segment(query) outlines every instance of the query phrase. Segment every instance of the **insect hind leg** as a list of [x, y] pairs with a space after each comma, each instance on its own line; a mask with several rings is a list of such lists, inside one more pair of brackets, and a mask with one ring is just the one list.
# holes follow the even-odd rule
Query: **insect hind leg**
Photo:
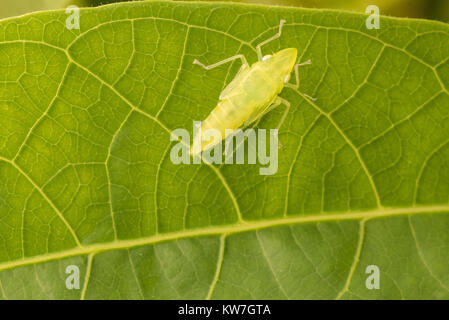
[[258, 54], [258, 60], [261, 61], [263, 57], [261, 50], [261, 47], [266, 44], [280, 37], [281, 36], [283, 24], [287, 21], [283, 19], [279, 21], [281, 22], [280, 23], [278, 32], [273, 36], [268, 39], [267, 39], [260, 43], [256, 46], [257, 56]]
[[241, 59], [243, 67], [244, 66], [248, 66], [248, 63], [244, 55], [240, 54], [230, 57], [218, 62], [207, 66], [200, 62], [196, 59], [194, 59], [193, 64], [196, 64], [202, 67], [207, 70], [210, 70], [221, 65], [237, 59]]
[[[289, 101], [283, 98], [279, 97], [277, 97], [276, 100], [276, 105], [284, 104], [286, 107], [286, 109], [283, 114], [276, 128], [278, 130], [279, 130], [286, 118], [290, 110], [291, 104]], [[277, 148], [282, 149], [283, 146], [282, 145], [278, 138], [279, 147]]]

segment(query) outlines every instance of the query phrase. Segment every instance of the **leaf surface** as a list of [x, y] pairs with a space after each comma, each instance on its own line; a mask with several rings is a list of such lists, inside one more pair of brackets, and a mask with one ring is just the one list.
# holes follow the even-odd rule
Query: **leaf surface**
[[[144, 2], [112, 5], [93, 9], [81, 9], [81, 30], [65, 28], [65, 11], [44, 12], [0, 21], [0, 297], [7, 299], [36, 298], [50, 299], [175, 298], [321, 299], [402, 298], [410, 299], [449, 298], [449, 58], [449, 26], [435, 22], [382, 17], [380, 30], [366, 30], [365, 15], [344, 12], [213, 3]], [[287, 20], [282, 37], [264, 47], [264, 54], [296, 46], [302, 62], [311, 58], [313, 65], [302, 68], [300, 90], [284, 89], [281, 95], [293, 104], [280, 129], [279, 170], [274, 176], [260, 176], [258, 165], [174, 165], [170, 160], [170, 132], [177, 128], [192, 130], [192, 120], [203, 120], [216, 105], [219, 94], [239, 69], [238, 62], [206, 72], [191, 62], [196, 58], [207, 65], [242, 52], [252, 64], [257, 58], [254, 46], [275, 33], [281, 19]], [[258, 125], [261, 129], [276, 127], [287, 110], [282, 106], [267, 114]], [[372, 264], [380, 268], [380, 290], [367, 290], [365, 269]], [[66, 289], [66, 267], [79, 266], [80, 290]], [[304, 93], [317, 98], [315, 103], [305, 98]]]

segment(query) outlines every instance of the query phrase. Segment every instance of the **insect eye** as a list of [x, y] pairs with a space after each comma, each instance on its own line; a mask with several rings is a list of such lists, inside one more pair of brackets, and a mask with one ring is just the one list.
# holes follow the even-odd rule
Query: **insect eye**
[[284, 83], [287, 83], [290, 79], [290, 74], [287, 74], [284, 78]]
[[262, 59], [262, 61], [264, 61], [268, 60], [273, 56], [271, 55], [265, 55]]

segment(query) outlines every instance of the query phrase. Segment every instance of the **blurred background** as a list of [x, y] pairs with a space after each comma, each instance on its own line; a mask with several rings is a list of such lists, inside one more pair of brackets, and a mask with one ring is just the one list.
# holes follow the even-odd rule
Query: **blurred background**
[[[296, 6], [314, 8], [329, 8], [350, 10], [360, 12], [364, 12], [366, 7], [371, 4], [377, 5], [381, 9], [381, 14], [400, 17], [405, 17], [424, 18], [449, 22], [449, 0], [231, 0], [234, 2], [268, 4], [273, 5]], [[35, 11], [64, 8], [71, 4], [79, 5], [79, 7], [94, 6], [116, 2], [122, 2], [127, 0], [0, 0], [0, 18], [16, 16]], [[167, 0], [170, 1], [184, 1], [182, 0]]]

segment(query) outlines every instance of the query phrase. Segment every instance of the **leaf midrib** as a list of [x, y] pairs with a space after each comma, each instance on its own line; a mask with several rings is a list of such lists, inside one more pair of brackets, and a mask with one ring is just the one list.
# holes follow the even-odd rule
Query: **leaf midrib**
[[0, 263], [0, 271], [33, 264], [43, 263], [75, 256], [101, 253], [101, 252], [132, 248], [140, 246], [157, 244], [163, 242], [188, 238], [207, 236], [227, 235], [227, 236], [239, 233], [255, 231], [268, 228], [311, 223], [347, 221], [348, 220], [362, 220], [367, 221], [375, 219], [413, 215], [444, 214], [449, 214], [449, 205], [439, 205], [435, 206], [424, 206], [405, 208], [397, 208], [379, 209], [364, 211], [356, 211], [348, 213], [337, 213], [327, 214], [305, 215], [288, 218], [283, 218], [260, 221], [246, 221], [239, 224], [235, 224], [193, 229], [154, 235], [148, 237], [126, 240], [117, 240], [112, 242], [81, 246], [72, 249], [6, 262]]

